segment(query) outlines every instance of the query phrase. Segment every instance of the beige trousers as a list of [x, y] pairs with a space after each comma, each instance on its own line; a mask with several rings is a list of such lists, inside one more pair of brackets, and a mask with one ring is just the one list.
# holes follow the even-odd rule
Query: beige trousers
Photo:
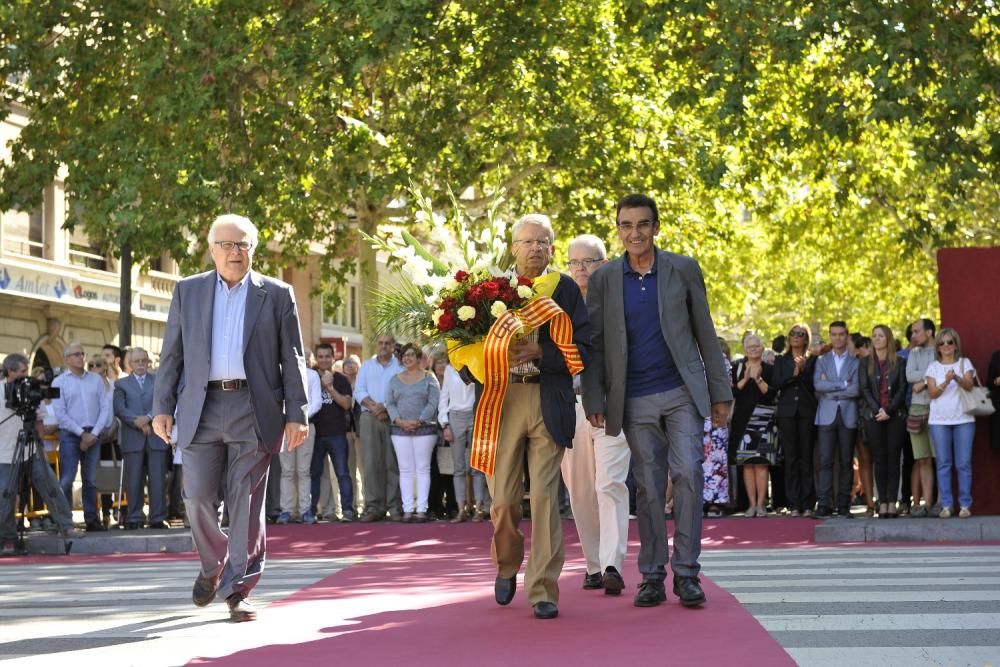
[[546, 601], [557, 603], [559, 597], [558, 580], [564, 561], [563, 538], [558, 505], [560, 466], [564, 451], [552, 439], [542, 419], [539, 384], [512, 384], [508, 390], [503, 404], [494, 476], [486, 476], [492, 498], [491, 517], [494, 530], [491, 552], [499, 577], [509, 578], [516, 575], [524, 559], [524, 537], [519, 528], [522, 512], [524, 462], [526, 457], [530, 480], [531, 550], [524, 576], [524, 588], [530, 604]]

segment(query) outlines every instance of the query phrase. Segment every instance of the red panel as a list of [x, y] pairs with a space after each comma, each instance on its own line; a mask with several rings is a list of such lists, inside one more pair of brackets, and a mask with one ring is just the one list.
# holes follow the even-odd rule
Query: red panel
[[[1000, 348], [1000, 309], [997, 304], [1000, 297], [996, 291], [1000, 283], [1000, 248], [989, 248], [957, 248], [943, 249], [938, 252], [939, 290], [942, 322], [938, 325], [954, 328], [961, 338], [963, 355], [971, 360], [984, 381], [992, 352]], [[990, 448], [990, 420], [998, 417], [977, 419], [973, 461], [973, 511], [977, 514], [1000, 514], [1000, 486], [995, 481], [1000, 478], [1000, 454]]]

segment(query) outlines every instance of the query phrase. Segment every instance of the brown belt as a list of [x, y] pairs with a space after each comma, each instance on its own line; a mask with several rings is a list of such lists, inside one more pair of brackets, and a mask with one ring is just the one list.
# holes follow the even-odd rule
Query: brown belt
[[207, 384], [207, 389], [211, 390], [234, 391], [248, 388], [248, 382], [244, 379], [232, 379], [228, 380], [221, 380], [209, 381]]
[[521, 375], [512, 373], [510, 376], [510, 382], [516, 384], [540, 384], [540, 373], [534, 374]]

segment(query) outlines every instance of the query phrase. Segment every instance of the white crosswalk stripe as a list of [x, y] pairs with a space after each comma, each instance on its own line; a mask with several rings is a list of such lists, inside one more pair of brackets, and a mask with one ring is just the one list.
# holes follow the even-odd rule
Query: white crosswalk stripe
[[[63, 564], [55, 560], [46, 564], [4, 565], [0, 570], [0, 655], [4, 660], [21, 657], [17, 664], [51, 666], [68, 658], [75, 664], [87, 664], [95, 649], [101, 651], [100, 665], [183, 665], [207, 645], [218, 643], [226, 647], [248, 645], [255, 624], [229, 624], [225, 605], [217, 602], [199, 609], [191, 603], [191, 589], [199, 567], [198, 561], [124, 562], [111, 560], [101, 563]], [[353, 564], [354, 559], [270, 559], [258, 586], [253, 590], [252, 602], [260, 610]]]
[[854, 548], [833, 547], [802, 550], [766, 549], [707, 551], [702, 553], [703, 574], [735, 597], [775, 637], [800, 666], [818, 667], [850, 665], [854, 667], [892, 667], [896, 665], [991, 666], [1000, 664], [1000, 546], [968, 546], [872, 547]]

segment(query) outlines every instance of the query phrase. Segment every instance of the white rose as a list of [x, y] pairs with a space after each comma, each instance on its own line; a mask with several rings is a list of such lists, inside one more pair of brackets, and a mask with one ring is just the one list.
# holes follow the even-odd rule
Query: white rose
[[501, 301], [495, 301], [492, 305], [490, 311], [494, 318], [498, 318], [505, 313], [508, 309], [505, 303]]
[[440, 318], [445, 312], [443, 309], [438, 308], [433, 312], [432, 316], [432, 320], [435, 326], [437, 326]]
[[517, 277], [510, 277], [509, 281], [511, 288], [517, 289], [519, 285]]
[[522, 285], [517, 287], [517, 293], [519, 297], [524, 298], [529, 298], [533, 295], [533, 291], [531, 287], [526, 286]]
[[458, 316], [461, 321], [468, 321], [473, 319], [476, 315], [476, 309], [471, 306], [461, 306], [457, 312]]

